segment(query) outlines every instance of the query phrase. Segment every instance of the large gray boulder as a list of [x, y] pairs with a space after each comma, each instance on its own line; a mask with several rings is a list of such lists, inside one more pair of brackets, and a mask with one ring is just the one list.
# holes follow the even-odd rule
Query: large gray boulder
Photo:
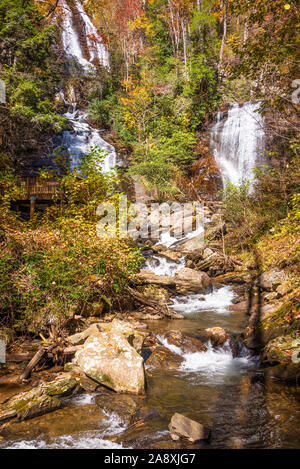
[[198, 442], [202, 440], [208, 440], [210, 436], [210, 430], [206, 428], [201, 424], [186, 417], [177, 413], [173, 415], [169, 428], [171, 435], [172, 439], [176, 441], [182, 439], [186, 439], [191, 442], [194, 443]]
[[119, 332], [115, 333], [116, 332], [106, 332], [91, 336], [87, 339], [82, 350], [78, 351], [75, 356], [74, 363], [78, 365], [83, 372], [90, 378], [103, 385], [117, 392], [124, 392], [136, 394], [143, 394], [145, 391], [145, 380], [144, 363], [143, 359], [138, 353], [133, 346], [131, 346], [125, 336]]
[[185, 267], [176, 272], [175, 276], [176, 290], [181, 293], [196, 292], [205, 293], [207, 289], [210, 285], [211, 281], [208, 275], [204, 272], [200, 272], [193, 269], [187, 268]]
[[271, 291], [277, 290], [275, 289], [284, 282], [286, 277], [284, 271], [277, 269], [272, 269], [272, 270], [265, 272], [258, 279], [260, 287], [264, 290]]

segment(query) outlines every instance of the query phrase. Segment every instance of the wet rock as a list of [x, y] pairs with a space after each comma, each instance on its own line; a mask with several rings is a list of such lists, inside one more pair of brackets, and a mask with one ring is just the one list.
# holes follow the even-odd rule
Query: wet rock
[[208, 341], [209, 339], [214, 347], [220, 347], [224, 345], [230, 338], [229, 334], [222, 328], [218, 327], [213, 327], [215, 328], [211, 328], [205, 329], [206, 336]]
[[167, 348], [163, 346], [157, 346], [148, 359], [146, 363], [149, 366], [160, 369], [176, 369], [181, 365], [184, 360], [181, 356], [173, 352]]
[[187, 268], [183, 268], [175, 273], [176, 290], [180, 293], [196, 292], [200, 293], [202, 292], [206, 292], [211, 283], [211, 280], [205, 272], [199, 272], [192, 269]]
[[200, 351], [207, 352], [207, 347], [203, 344], [201, 340], [186, 335], [176, 331], [172, 332], [169, 332], [163, 335], [170, 345], [174, 345], [180, 349], [182, 353], [195, 353]]
[[289, 363], [285, 364], [282, 364], [267, 368], [264, 371], [266, 377], [272, 379], [276, 379], [291, 383], [295, 382], [297, 383], [300, 376], [300, 363]]
[[145, 391], [145, 382], [144, 363], [143, 359], [129, 343], [127, 339], [122, 335], [110, 332], [106, 332], [97, 335], [91, 336], [86, 341], [82, 350], [76, 353], [74, 361], [87, 376], [95, 381], [108, 387], [117, 392], [126, 392], [136, 394], [143, 394]]
[[186, 439], [191, 442], [194, 443], [204, 440], [208, 440], [210, 436], [210, 430], [206, 428], [201, 424], [186, 417], [180, 414], [175, 413], [172, 418], [169, 427], [172, 439], [176, 441], [182, 439]]
[[284, 282], [286, 276], [284, 271], [277, 269], [272, 269], [271, 271], [265, 272], [259, 277], [258, 282], [260, 286], [263, 290], [272, 291], [276, 290], [277, 287]]
[[99, 408], [106, 413], [116, 413], [124, 421], [128, 424], [132, 422], [137, 411], [138, 403], [130, 396], [122, 394], [122, 395], [118, 394], [108, 393], [104, 392], [97, 396], [95, 400]]
[[91, 379], [87, 377], [83, 371], [77, 366], [71, 363], [69, 363], [65, 365], [66, 372], [67, 371], [71, 372], [70, 373], [76, 380], [79, 384], [82, 389], [88, 392], [94, 392], [98, 389], [100, 385], [98, 383]]

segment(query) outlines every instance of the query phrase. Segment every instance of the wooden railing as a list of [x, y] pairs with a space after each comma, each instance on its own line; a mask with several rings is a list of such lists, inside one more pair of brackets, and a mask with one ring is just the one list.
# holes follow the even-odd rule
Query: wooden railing
[[59, 183], [55, 180], [44, 180], [37, 177], [19, 177], [18, 180], [18, 184], [21, 189], [21, 194], [20, 198], [23, 200], [28, 200], [33, 197], [39, 200], [51, 200], [55, 197], [60, 197], [60, 192]]

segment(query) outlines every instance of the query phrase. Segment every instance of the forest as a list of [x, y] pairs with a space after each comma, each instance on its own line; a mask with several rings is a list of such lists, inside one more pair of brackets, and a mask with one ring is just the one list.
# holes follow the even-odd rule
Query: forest
[[300, 232], [300, 142], [299, 3], [285, 0], [0, 0], [0, 448], [137, 450], [254, 449], [300, 449], [300, 278], [299, 274]]

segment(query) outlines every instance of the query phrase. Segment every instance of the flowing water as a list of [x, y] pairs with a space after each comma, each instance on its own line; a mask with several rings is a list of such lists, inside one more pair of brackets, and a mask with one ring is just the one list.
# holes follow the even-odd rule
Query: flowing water
[[217, 117], [217, 121], [212, 128], [210, 145], [212, 153], [220, 169], [224, 184], [229, 182], [235, 185], [240, 185], [241, 181], [250, 180], [254, 177], [253, 168], [258, 166], [264, 163], [264, 144], [265, 140], [264, 123], [263, 117], [257, 112], [261, 104], [260, 102], [246, 102], [242, 104], [234, 103], [230, 104], [227, 115], [219, 111]]
[[[84, 10], [82, 4], [77, 0], [74, 1], [74, 6], [81, 20], [80, 25], [82, 29], [82, 33], [86, 39], [88, 58], [85, 55], [84, 49], [78, 35], [75, 26], [74, 14], [66, 0], [60, 0], [60, 6], [62, 7], [61, 24], [61, 35], [62, 43], [67, 59], [75, 62], [81, 65], [83, 69], [83, 74], [92, 74], [95, 70], [95, 64], [100, 64], [109, 69], [109, 56], [107, 51], [97, 30]], [[76, 98], [74, 95], [68, 103], [62, 90], [60, 95], [69, 109], [64, 115], [68, 120], [73, 130], [63, 132], [62, 146], [65, 148], [70, 156], [72, 169], [77, 167], [85, 154], [89, 153], [90, 149], [96, 147], [103, 152], [105, 156], [101, 169], [104, 173], [108, 173], [120, 164], [114, 147], [105, 141], [101, 136], [101, 130], [92, 128], [87, 122], [88, 114], [82, 111], [76, 109]]]
[[[11, 424], [1, 430], [0, 447], [9, 448], [202, 448], [300, 448], [300, 419], [299, 392], [292, 386], [283, 385], [275, 381], [265, 379], [257, 360], [241, 345], [238, 356], [233, 356], [229, 343], [217, 351], [208, 343], [206, 352], [188, 353], [167, 342], [166, 331], [180, 331], [194, 337], [201, 337], [201, 329], [217, 326], [236, 336], [244, 331], [249, 318], [242, 312], [229, 312], [236, 295], [230, 286], [222, 286], [204, 294], [192, 294], [173, 298], [173, 309], [185, 316], [184, 320], [172, 320], [152, 321], [147, 323], [149, 329], [162, 344], [181, 357], [182, 362], [178, 369], [166, 370], [154, 369], [146, 363], [147, 393], [145, 398], [137, 398], [147, 418], [142, 419], [139, 425], [130, 427], [122, 414], [104, 411], [97, 403], [97, 393], [80, 395], [66, 400], [61, 409], [30, 421]], [[255, 112], [259, 103], [246, 103], [241, 106], [237, 104], [231, 105], [227, 119], [220, 114], [212, 134], [212, 149], [222, 171], [224, 181], [228, 180], [236, 184], [243, 178], [251, 178], [252, 168], [260, 161], [264, 137], [261, 118]], [[87, 115], [76, 110], [76, 103], [68, 103], [70, 108], [67, 116], [74, 130], [63, 133], [65, 143], [74, 159], [73, 165], [78, 164], [83, 154], [92, 146], [97, 145], [106, 151], [107, 156], [103, 166], [104, 172], [112, 169], [117, 163], [116, 154], [113, 148], [102, 139], [99, 131], [91, 128], [86, 122]], [[72, 12], [65, 0], [61, 0], [65, 13], [63, 21], [62, 40], [68, 57], [77, 60], [86, 70], [90, 70], [96, 58], [108, 67], [108, 56], [100, 39], [96, 44], [88, 41], [89, 59], [85, 57], [77, 34], [74, 27]], [[184, 442], [173, 442], [167, 427], [174, 412], [179, 412], [211, 428], [212, 432], [211, 441], [194, 446]], [[174, 275], [178, 269], [184, 266], [184, 258], [176, 262], [161, 256], [156, 255], [146, 261], [146, 267], [158, 275]], [[79, 2], [75, 0], [75, 5], [84, 23], [86, 34], [97, 36], [97, 32]], [[179, 241], [166, 232], [158, 243], [171, 247]], [[188, 240], [198, 233], [191, 233], [187, 236]]]

